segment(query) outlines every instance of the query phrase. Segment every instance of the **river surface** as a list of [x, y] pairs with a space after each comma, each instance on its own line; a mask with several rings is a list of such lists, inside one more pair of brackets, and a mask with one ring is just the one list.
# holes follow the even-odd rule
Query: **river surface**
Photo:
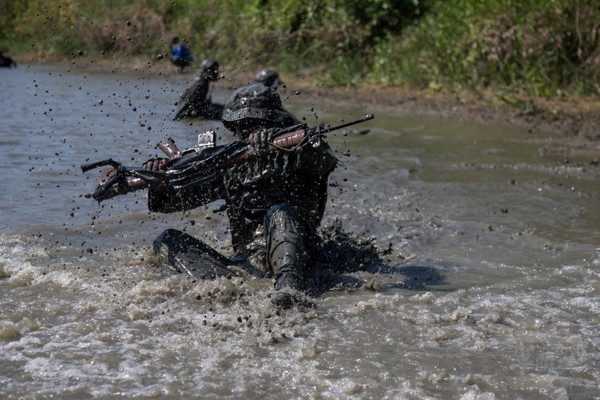
[[[229, 243], [226, 217], [212, 206], [170, 215], [148, 213], [144, 191], [98, 203], [84, 197], [97, 183], [97, 171], [82, 174], [80, 164], [110, 157], [134, 166], [159, 153], [154, 144], [170, 136], [183, 148], [194, 144], [197, 133], [214, 128], [221, 143], [231, 139], [218, 121], [171, 121], [177, 99], [192, 75], [153, 75], [91, 72], [55, 67], [20, 65], [18, 69], [0, 70], [1, 116], [0, 148], [4, 167], [0, 198], [0, 398], [109, 398], [518, 399], [600, 399], [600, 182], [597, 162], [589, 155], [574, 156], [551, 150], [555, 135], [500, 126], [484, 126], [429, 117], [401, 117], [370, 110], [340, 108], [286, 89], [281, 92], [285, 106], [310, 124], [346, 121], [372, 111], [376, 118], [353, 129], [329, 134], [328, 140], [342, 162], [331, 178], [330, 199], [322, 225], [337, 225], [357, 239], [372, 240], [389, 266], [425, 266], [441, 276], [417, 287], [376, 284], [387, 277], [374, 274], [370, 285], [356, 289], [335, 288], [312, 299], [316, 306], [278, 310], [270, 303], [271, 280], [236, 278], [196, 283], [152, 262], [151, 242], [164, 228], [181, 228], [226, 253]], [[218, 84], [212, 99], [223, 103], [228, 96], [225, 84]]]

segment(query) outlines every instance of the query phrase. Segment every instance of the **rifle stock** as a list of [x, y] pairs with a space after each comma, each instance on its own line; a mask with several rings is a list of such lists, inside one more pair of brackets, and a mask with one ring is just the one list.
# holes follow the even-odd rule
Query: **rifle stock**
[[[166, 185], [179, 189], [195, 184], [201, 183], [219, 176], [221, 170], [249, 161], [259, 156], [251, 150], [253, 145], [243, 142], [237, 142], [217, 148], [211, 148], [203, 150], [196, 154], [188, 154], [183, 156], [171, 138], [157, 145], [170, 159], [166, 171], [150, 171], [140, 167], [127, 167], [111, 159], [80, 165], [84, 173], [90, 170], [104, 166], [111, 166], [114, 171], [108, 178], [100, 183], [92, 194], [87, 194], [86, 197], [91, 197], [100, 202], [119, 195], [125, 194], [152, 186], [156, 187]], [[275, 136], [270, 145], [276, 149], [289, 149], [299, 145], [312, 138], [324, 136], [326, 133], [360, 123], [374, 118], [374, 114], [368, 114], [359, 119], [331, 127], [320, 127], [308, 129], [305, 124], [299, 124], [282, 129]]]

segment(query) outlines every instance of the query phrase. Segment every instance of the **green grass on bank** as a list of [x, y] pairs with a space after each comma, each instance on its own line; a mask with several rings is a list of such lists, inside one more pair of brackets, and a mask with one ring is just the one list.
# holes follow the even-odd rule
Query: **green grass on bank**
[[457, 90], [477, 91], [494, 89], [502, 99], [529, 99], [600, 94], [600, 7], [597, 0], [260, 0], [87, 0], [0, 0], [0, 48], [14, 56], [34, 54], [37, 58], [68, 58], [80, 55], [93, 58], [122, 59], [132, 56], [156, 59], [157, 55], [167, 53], [169, 40], [176, 35], [189, 42], [198, 65], [205, 56], [214, 58], [231, 71], [252, 70], [265, 65], [277, 68], [283, 73], [309, 77], [319, 83], [333, 85], [359, 85], [363, 83], [406, 86], [446, 91]]

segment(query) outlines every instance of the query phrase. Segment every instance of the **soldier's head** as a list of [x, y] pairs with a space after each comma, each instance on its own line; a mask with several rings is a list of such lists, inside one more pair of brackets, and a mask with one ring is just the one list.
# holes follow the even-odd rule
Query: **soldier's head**
[[254, 83], [258, 83], [275, 89], [284, 83], [280, 78], [277, 72], [269, 68], [261, 70], [255, 77]]
[[201, 74], [205, 77], [210, 80], [218, 80], [219, 64], [216, 60], [211, 59], [204, 59], [201, 65]]
[[244, 138], [252, 132], [261, 129], [266, 129], [279, 127], [283, 128], [294, 124], [295, 119], [290, 113], [283, 108], [280, 97], [273, 88], [260, 84], [252, 84], [235, 91], [225, 106], [222, 119], [224, 126], [235, 134], [237, 134]]

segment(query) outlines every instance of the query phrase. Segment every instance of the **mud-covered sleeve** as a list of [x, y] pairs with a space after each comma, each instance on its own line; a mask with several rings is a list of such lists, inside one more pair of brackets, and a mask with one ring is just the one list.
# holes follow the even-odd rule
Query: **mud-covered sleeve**
[[206, 83], [199, 79], [195, 79], [193, 83], [183, 93], [180, 98], [180, 103], [189, 103], [195, 101], [199, 94], [203, 99], [206, 95], [205, 84]]
[[148, 194], [148, 209], [152, 212], [169, 213], [190, 210], [213, 201], [224, 198], [224, 187], [221, 180], [213, 182], [211, 185], [198, 185], [182, 189], [175, 189], [171, 187], [156, 189], [149, 189]]
[[335, 156], [332, 149], [326, 142], [321, 139], [317, 139], [314, 142], [308, 143], [301, 148], [298, 155], [298, 167], [311, 172], [312, 174], [320, 176], [326, 176], [334, 170], [337, 165], [338, 160]]

